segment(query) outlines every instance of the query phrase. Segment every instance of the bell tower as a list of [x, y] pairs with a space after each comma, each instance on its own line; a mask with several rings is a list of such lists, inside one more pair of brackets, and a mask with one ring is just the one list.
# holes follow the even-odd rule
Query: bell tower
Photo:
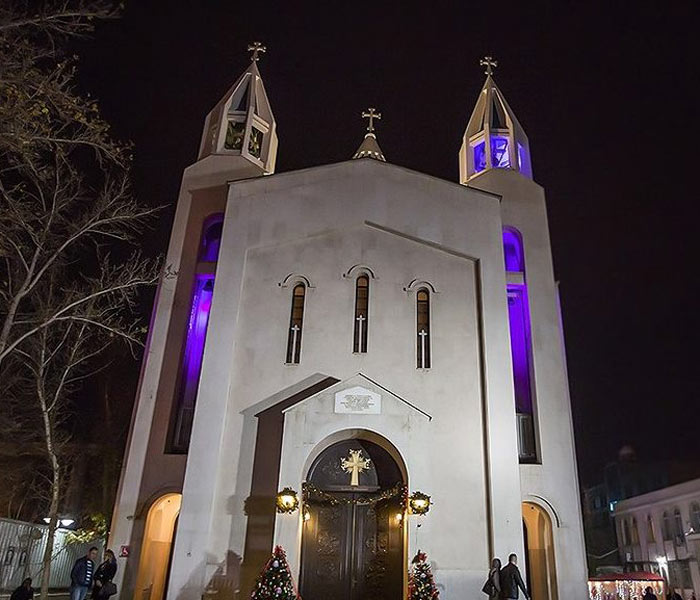
[[517, 171], [532, 180], [532, 172], [528, 138], [502, 93], [493, 79], [493, 68], [497, 66], [497, 62], [491, 56], [487, 56], [479, 62], [485, 69], [486, 79], [466, 129], [459, 155], [460, 175], [460, 183], [465, 184], [469, 183], [481, 174], [492, 169], [508, 169]]
[[236, 176], [229, 179], [238, 179], [274, 173], [278, 143], [274, 118], [257, 63], [267, 48], [256, 41], [247, 48], [252, 52], [250, 65], [207, 116], [200, 145], [198, 161], [207, 160], [209, 156], [226, 157]]

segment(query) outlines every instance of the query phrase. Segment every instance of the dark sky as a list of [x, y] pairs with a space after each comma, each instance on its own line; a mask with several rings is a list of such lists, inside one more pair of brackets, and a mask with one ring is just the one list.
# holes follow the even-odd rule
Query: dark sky
[[[556, 275], [560, 281], [580, 469], [584, 481], [596, 480], [598, 470], [623, 444], [632, 443], [644, 458], [695, 458], [698, 441], [697, 346], [691, 343], [700, 331], [694, 290], [699, 252], [695, 243], [698, 158], [698, 34], [690, 3], [424, 2], [417, 9], [404, 2], [278, 2], [130, 0], [123, 19], [99, 26], [95, 40], [80, 45], [84, 87], [99, 99], [117, 137], [135, 142], [135, 189], [144, 202], [159, 204], [175, 202], [183, 168], [195, 160], [204, 117], [247, 65], [246, 44], [259, 39], [269, 48], [260, 65], [280, 135], [277, 172], [349, 159], [365, 131], [358, 112], [372, 104], [384, 114], [377, 134], [388, 161], [452, 181], [458, 178], [457, 156], [464, 130], [484, 77], [477, 60], [486, 53], [500, 61], [495, 78], [529, 136], [535, 179], [546, 188]], [[169, 207], [147, 245], [149, 252], [165, 252], [173, 211]]]

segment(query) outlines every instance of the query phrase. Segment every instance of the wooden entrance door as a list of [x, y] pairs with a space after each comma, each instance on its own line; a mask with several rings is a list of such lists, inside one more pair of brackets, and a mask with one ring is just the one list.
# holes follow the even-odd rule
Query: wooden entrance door
[[[300, 581], [300, 593], [304, 600], [399, 600], [403, 594], [404, 550], [402, 521], [396, 517], [403, 514], [401, 495], [375, 502], [367, 503], [372, 497], [395, 486], [400, 473], [394, 462], [382, 448], [370, 442], [353, 440], [336, 444], [321, 455], [310, 472], [310, 480], [317, 488], [323, 490], [324, 497], [311, 498], [306, 505], [309, 517], [304, 524]], [[349, 449], [362, 449], [364, 457], [369, 457], [374, 471], [361, 473], [359, 486], [348, 486], [349, 475], [336, 468]]]

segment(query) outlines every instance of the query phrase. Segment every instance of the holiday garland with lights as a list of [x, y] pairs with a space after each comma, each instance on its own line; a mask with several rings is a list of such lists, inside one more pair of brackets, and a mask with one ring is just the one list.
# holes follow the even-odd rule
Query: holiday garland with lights
[[273, 554], [258, 578], [254, 589], [251, 595], [251, 600], [301, 600], [301, 597], [297, 593], [287, 561], [285, 553], [281, 546], [276, 546]]
[[427, 555], [419, 550], [412, 562], [412, 566], [409, 573], [408, 600], [438, 600], [439, 593], [432, 574], [430, 565], [427, 561]]

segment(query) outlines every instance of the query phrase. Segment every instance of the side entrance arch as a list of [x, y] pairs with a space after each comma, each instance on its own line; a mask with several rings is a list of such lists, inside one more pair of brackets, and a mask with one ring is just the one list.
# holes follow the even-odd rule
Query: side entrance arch
[[182, 496], [178, 493], [168, 493], [155, 500], [148, 511], [144, 532], [138, 571], [134, 593], [134, 600], [161, 600], [165, 598], [176, 525], [180, 510]]
[[304, 486], [304, 510], [300, 578], [300, 593], [304, 600], [363, 600], [368, 597], [377, 600], [392, 600], [403, 597], [405, 556], [404, 511], [403, 492], [405, 481], [399, 466], [389, 453], [377, 443], [363, 439], [351, 439], [337, 442], [325, 449], [311, 465]]
[[526, 567], [532, 600], [556, 600], [558, 597], [552, 521], [548, 513], [538, 504], [531, 502], [524, 502], [522, 506], [525, 545], [526, 551]]

